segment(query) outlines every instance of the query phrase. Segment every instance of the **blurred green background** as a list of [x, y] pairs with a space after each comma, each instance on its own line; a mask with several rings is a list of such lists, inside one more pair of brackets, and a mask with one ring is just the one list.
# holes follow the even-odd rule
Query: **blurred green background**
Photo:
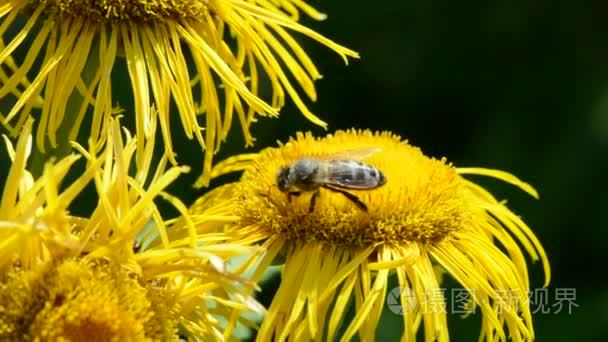
[[[479, 166], [509, 171], [535, 186], [542, 197], [537, 201], [512, 187], [490, 179], [474, 178], [501, 198], [508, 199], [510, 207], [531, 226], [546, 248], [552, 267], [553, 277], [549, 291], [549, 305], [554, 304], [556, 288], [576, 288], [576, 306], [569, 315], [564, 309], [561, 313], [535, 314], [535, 328], [538, 341], [593, 341], [608, 338], [608, 286], [606, 272], [608, 230], [606, 226], [608, 155], [608, 4], [598, 1], [502, 1], [465, 3], [448, 1], [397, 1], [378, 3], [367, 1], [314, 1], [310, 3], [330, 16], [323, 22], [302, 19], [308, 26], [361, 53], [361, 59], [352, 61], [347, 68], [335, 54], [304, 37], [297, 37], [316, 62], [325, 79], [317, 82], [318, 100], [310, 108], [329, 123], [330, 131], [354, 127], [394, 131], [421, 148], [427, 155], [447, 158], [458, 166]], [[292, 104], [287, 104], [279, 119], [262, 119], [252, 128], [257, 140], [255, 148], [245, 150], [238, 126], [216, 159], [273, 145], [276, 140], [284, 141], [298, 131], [311, 131], [321, 136], [326, 132], [306, 121]], [[193, 171], [170, 188], [188, 204], [204, 193], [190, 186], [199, 174], [202, 158], [196, 142], [186, 140], [180, 130], [174, 135], [180, 162], [193, 166]], [[471, 341], [477, 338], [480, 323], [477, 316], [463, 320], [458, 315], [450, 315], [450, 333], [453, 341]], [[121, 107], [133, 108], [124, 66], [117, 68], [114, 90]], [[379, 340], [396, 340], [400, 334], [400, 317], [387, 311], [378, 332]], [[531, 267], [532, 287], [542, 286], [542, 269], [536, 263]], [[260, 298], [266, 302], [270, 299], [278, 279], [268, 282]], [[0, 176], [5, 179], [8, 165], [5, 149], [1, 148]], [[85, 211], [94, 199], [86, 196], [76, 211]]]

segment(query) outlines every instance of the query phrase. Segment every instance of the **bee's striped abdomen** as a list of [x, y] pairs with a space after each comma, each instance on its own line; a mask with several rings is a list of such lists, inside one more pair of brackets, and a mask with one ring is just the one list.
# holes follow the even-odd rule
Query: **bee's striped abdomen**
[[340, 187], [352, 189], [370, 189], [375, 188], [384, 184], [387, 181], [381, 171], [374, 167], [354, 160], [335, 160], [328, 163], [330, 164], [328, 178], [328, 183]]

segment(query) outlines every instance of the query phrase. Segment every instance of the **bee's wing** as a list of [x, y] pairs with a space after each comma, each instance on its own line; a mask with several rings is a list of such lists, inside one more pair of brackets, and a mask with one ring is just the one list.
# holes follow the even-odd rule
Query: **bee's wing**
[[334, 153], [326, 154], [316, 157], [316, 158], [327, 161], [332, 160], [355, 160], [360, 161], [373, 155], [381, 151], [381, 148], [377, 147], [366, 147], [362, 148], [344, 150]]
[[[357, 161], [350, 159], [352, 160], [340, 160], [334, 161], [329, 164], [327, 179], [327, 183], [341, 188], [352, 189], [371, 189], [383, 185], [378, 181], [377, 174], [377, 170]], [[372, 171], [376, 175], [371, 175]]]

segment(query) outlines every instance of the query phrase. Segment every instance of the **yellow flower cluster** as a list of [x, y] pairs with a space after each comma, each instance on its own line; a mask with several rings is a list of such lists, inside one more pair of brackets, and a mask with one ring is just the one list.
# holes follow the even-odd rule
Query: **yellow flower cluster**
[[[112, 120], [103, 149], [98, 153], [74, 144], [79, 153], [46, 164], [43, 175], [36, 180], [25, 168], [32, 146], [31, 121], [27, 122], [15, 148], [6, 138], [9, 153], [13, 161], [0, 203], [0, 284], [0, 339], [20, 338], [77, 341], [93, 339], [114, 340], [176, 339], [178, 329], [181, 334], [212, 340], [223, 338], [220, 316], [229, 321], [233, 310], [262, 310], [255, 302], [242, 294], [243, 290], [252, 288], [254, 284], [226, 270], [225, 259], [250, 252], [249, 248], [226, 243], [229, 236], [191, 231], [187, 238], [167, 240], [167, 231], [171, 223], [164, 220], [154, 202], [157, 197], [166, 199], [189, 218], [183, 203], [163, 190], [181, 174], [188, 169], [184, 167], [166, 167], [168, 163], [166, 156], [152, 164], [154, 140], [144, 140], [144, 165], [131, 177], [128, 169], [133, 167], [137, 140], [126, 132], [122, 135], [118, 120]], [[96, 190], [98, 201], [92, 213], [85, 217], [72, 215], [69, 209], [87, 186]], [[69, 171], [79, 165], [85, 168], [75, 181], [65, 184]], [[146, 239], [137, 237], [143, 232], [150, 236], [158, 236], [158, 245], [153, 247], [141, 245]], [[235, 315], [234, 324], [242, 319]]]
[[[225, 341], [239, 338], [239, 331], [256, 330], [258, 341], [374, 340], [393, 278], [400, 285], [398, 300], [410, 309], [403, 313], [402, 341], [414, 341], [422, 329], [426, 341], [449, 341], [447, 313], [420, 306], [431, 292], [441, 302], [442, 275], [449, 275], [470, 292], [469, 306], [481, 309], [481, 338], [490, 341], [531, 341], [535, 337], [527, 295], [530, 288], [526, 257], [542, 263], [548, 285], [551, 269], [542, 245], [524, 221], [486, 190], [462, 176], [469, 174], [495, 177], [538, 197], [532, 186], [503, 171], [479, 168], [457, 168], [443, 159], [433, 159], [392, 133], [361, 130], [340, 131], [322, 138], [302, 133], [286, 143], [255, 153], [234, 156], [212, 166], [213, 156], [238, 119], [247, 145], [255, 141], [249, 130], [257, 116], [276, 116], [288, 97], [313, 124], [327, 125], [309, 110], [296, 87], [314, 101], [316, 97], [314, 82], [322, 76], [292, 33], [305, 35], [337, 52], [345, 61], [358, 55], [298, 23], [301, 12], [320, 21], [325, 16], [301, 0], [0, 0], [0, 99], [14, 102], [9, 112], [0, 119], [12, 137], [3, 136], [12, 163], [0, 199], [0, 340], [71, 341], [98, 340], [108, 341], [181, 340]], [[190, 168], [180, 165], [172, 141], [171, 116], [176, 116], [187, 138], [197, 140], [204, 151], [203, 173], [195, 185], [207, 185], [211, 179], [232, 172], [243, 172], [240, 179], [207, 192], [189, 208], [166, 188]], [[135, 135], [122, 126], [112, 82], [115, 70], [123, 64], [127, 69], [134, 105]], [[253, 296], [269, 267], [282, 263], [281, 283], [267, 310]], [[82, 214], [73, 209], [88, 191], [96, 195], [89, 212]], [[178, 219], [165, 219], [156, 204], [163, 199], [179, 213]], [[165, 151], [155, 154], [158, 127]], [[42, 171], [33, 171], [31, 159], [43, 160]], [[500, 292], [509, 291], [514, 297], [504, 306]], [[78, 143], [79, 133], [88, 131], [86, 144]]]

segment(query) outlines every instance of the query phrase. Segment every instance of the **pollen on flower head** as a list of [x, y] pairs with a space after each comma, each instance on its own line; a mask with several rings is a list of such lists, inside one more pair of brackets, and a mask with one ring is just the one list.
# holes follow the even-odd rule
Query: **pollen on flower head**
[[41, 4], [48, 5], [50, 11], [54, 11], [58, 14], [77, 18], [81, 18], [99, 22], [111, 22], [128, 21], [145, 22], [154, 20], [173, 19], [194, 19], [201, 18], [208, 13], [207, 4], [209, 0], [107, 0], [103, 1], [93, 0], [40, 0], [38, 1], [33, 1], [31, 5], [38, 6]]
[[[454, 168], [445, 161], [427, 157], [417, 148], [389, 133], [374, 134], [368, 131], [338, 132], [323, 139], [316, 139], [309, 135], [298, 135], [297, 138], [278, 148], [271, 148], [262, 152], [243, 176], [235, 191], [243, 220], [252, 224], [257, 222], [289, 240], [293, 239], [356, 247], [365, 247], [376, 243], [397, 244], [412, 242], [428, 243], [439, 241], [463, 226], [470, 215], [466, 200], [466, 191], [463, 180]], [[289, 200], [287, 193], [281, 192], [277, 186], [277, 172], [283, 167], [288, 167], [302, 157], [309, 157], [324, 163], [332, 163], [332, 160], [355, 158], [356, 151], [372, 148], [378, 151], [361, 161], [383, 172], [387, 180], [386, 184], [378, 188], [361, 190], [344, 189], [359, 198], [367, 207], [367, 211], [362, 210], [344, 195], [320, 187], [314, 210], [310, 211], [310, 202], [314, 192], [306, 192]]]
[[167, 317], [168, 307], [159, 299], [161, 295], [151, 287], [140, 283], [137, 277], [120, 266], [101, 259], [93, 261], [82, 260], [68, 260], [58, 264], [48, 263], [28, 271], [16, 270], [9, 274], [3, 283], [0, 283], [0, 339], [18, 339], [52, 341], [61, 340], [75, 341], [96, 340], [104, 341], [117, 340], [142, 340], [146, 338], [157, 340], [173, 340], [176, 335], [175, 321]]

